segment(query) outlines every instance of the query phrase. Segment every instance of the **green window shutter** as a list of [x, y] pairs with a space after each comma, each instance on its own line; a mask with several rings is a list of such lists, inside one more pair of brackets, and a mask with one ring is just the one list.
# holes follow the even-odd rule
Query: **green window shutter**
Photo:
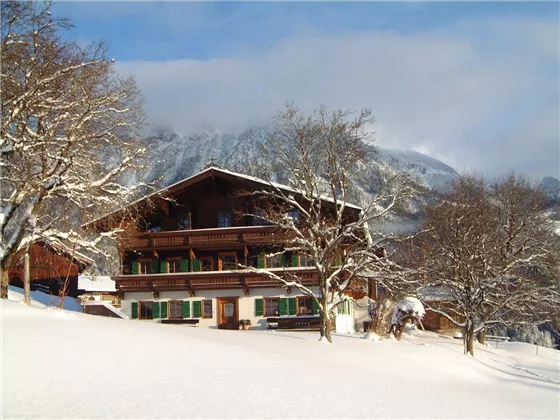
[[161, 309], [161, 318], [167, 318], [168, 316], [168, 302], [166, 301], [160, 303]]
[[202, 316], [202, 301], [194, 301], [193, 304], [193, 318], [201, 318]]
[[159, 263], [158, 259], [152, 259], [151, 264], [151, 273], [158, 273], [159, 271]]
[[313, 315], [315, 315], [319, 314], [319, 305], [316, 300], [317, 299], [312, 299], [313, 309]]
[[335, 266], [338, 267], [342, 265], [342, 258], [339, 257], [335, 259]]
[[265, 260], [264, 255], [259, 255], [257, 258], [257, 268], [265, 268]]
[[200, 272], [201, 270], [201, 261], [198, 259], [193, 259], [192, 261], [193, 267], [193, 271], [196, 272]]
[[140, 265], [138, 261], [133, 261], [132, 264], [132, 274], [139, 274], [139, 265]]
[[131, 318], [133, 319], [137, 319], [138, 317], [138, 302], [131, 302]]
[[263, 299], [255, 299], [255, 315], [258, 316], [263, 316], [264, 312], [263, 307]]
[[279, 315], [288, 315], [288, 299], [286, 298], [279, 298]]
[[297, 298], [293, 297], [295, 298], [288, 298], [288, 314], [291, 315], [296, 315], [297, 313]]
[[160, 273], [169, 273], [168, 264], [167, 260], [160, 260]]
[[188, 301], [183, 301], [182, 308], [182, 312], [183, 318], [190, 318], [190, 302]]
[[152, 302], [152, 317], [155, 319], [160, 318], [160, 302]]
[[189, 261], [186, 259], [182, 259], [180, 263], [180, 271], [183, 272], [188, 272], [189, 270]]
[[291, 258], [291, 267], [298, 267], [299, 265], [299, 258], [297, 254], [293, 254]]
[[280, 257], [280, 265], [283, 267], [287, 266], [287, 256], [286, 254], [282, 254]]

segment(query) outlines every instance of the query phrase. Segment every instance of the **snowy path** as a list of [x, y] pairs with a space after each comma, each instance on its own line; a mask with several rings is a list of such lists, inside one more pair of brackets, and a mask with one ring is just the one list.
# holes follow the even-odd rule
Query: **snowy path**
[[260, 331], [225, 331], [105, 318], [41, 308], [28, 308], [21, 304], [3, 300], [2, 305], [2, 418], [339, 418], [560, 418], [559, 385], [550, 381], [560, 378], [558, 352], [544, 348], [536, 357], [523, 348], [499, 349], [479, 347], [476, 359], [464, 356], [460, 341], [440, 337], [430, 333], [420, 333], [401, 342], [386, 340], [376, 343], [360, 339], [356, 336], [335, 336], [335, 345], [317, 343], [316, 333]]

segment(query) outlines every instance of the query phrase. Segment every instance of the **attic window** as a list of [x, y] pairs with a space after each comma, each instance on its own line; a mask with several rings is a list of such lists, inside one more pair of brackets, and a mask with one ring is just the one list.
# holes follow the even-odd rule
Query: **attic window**
[[232, 212], [228, 211], [221, 211], [223, 212], [218, 212], [218, 227], [231, 227], [232, 225]]
[[293, 221], [294, 225], [298, 225], [300, 222], [301, 217], [300, 214], [299, 210], [292, 210], [288, 212], [287, 211], [287, 216], [291, 218]]

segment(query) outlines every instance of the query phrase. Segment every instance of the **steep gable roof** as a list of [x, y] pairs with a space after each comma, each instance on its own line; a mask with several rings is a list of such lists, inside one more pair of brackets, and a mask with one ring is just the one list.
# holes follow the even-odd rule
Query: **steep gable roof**
[[[272, 186], [284, 191], [298, 194], [302, 193], [296, 189], [279, 183], [266, 181], [256, 177], [228, 170], [215, 166], [211, 166], [192, 176], [177, 182], [139, 199], [131, 203], [124, 208], [131, 207], [151, 198], [160, 196], [168, 196], [184, 190], [191, 186], [210, 178], [217, 176], [224, 179], [228, 179], [233, 181], [244, 180], [266, 187]], [[119, 213], [123, 208], [108, 213], [90, 222], [83, 224], [82, 227], [90, 226], [104, 219], [113, 214]], [[345, 202], [345, 206], [357, 210], [363, 210], [358, 206]], [[332, 198], [321, 195], [320, 199], [329, 202], [335, 202]]]

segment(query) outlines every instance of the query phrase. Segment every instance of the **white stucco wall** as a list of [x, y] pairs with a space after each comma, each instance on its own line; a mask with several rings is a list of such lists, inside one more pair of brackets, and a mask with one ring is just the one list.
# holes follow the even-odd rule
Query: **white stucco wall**
[[[163, 301], [172, 300], [186, 300], [191, 302], [212, 299], [212, 318], [199, 318], [199, 327], [212, 327], [217, 328], [218, 322], [218, 313], [217, 298], [234, 297], [238, 297], [238, 301], [239, 319], [247, 319], [251, 320], [251, 329], [267, 329], [266, 316], [255, 316], [255, 299], [270, 297], [288, 298], [293, 297], [304, 296], [293, 288], [291, 294], [287, 294], [285, 289], [281, 288], [263, 288], [261, 289], [250, 289], [249, 296], [245, 296], [242, 290], [216, 290], [200, 292], [194, 297], [190, 297], [189, 293], [185, 291], [172, 291], [160, 292], [159, 298], [154, 298], [151, 292], [126, 292], [122, 301], [121, 311], [131, 317], [131, 302], [143, 300]], [[319, 288], [311, 288], [316, 294]]]

